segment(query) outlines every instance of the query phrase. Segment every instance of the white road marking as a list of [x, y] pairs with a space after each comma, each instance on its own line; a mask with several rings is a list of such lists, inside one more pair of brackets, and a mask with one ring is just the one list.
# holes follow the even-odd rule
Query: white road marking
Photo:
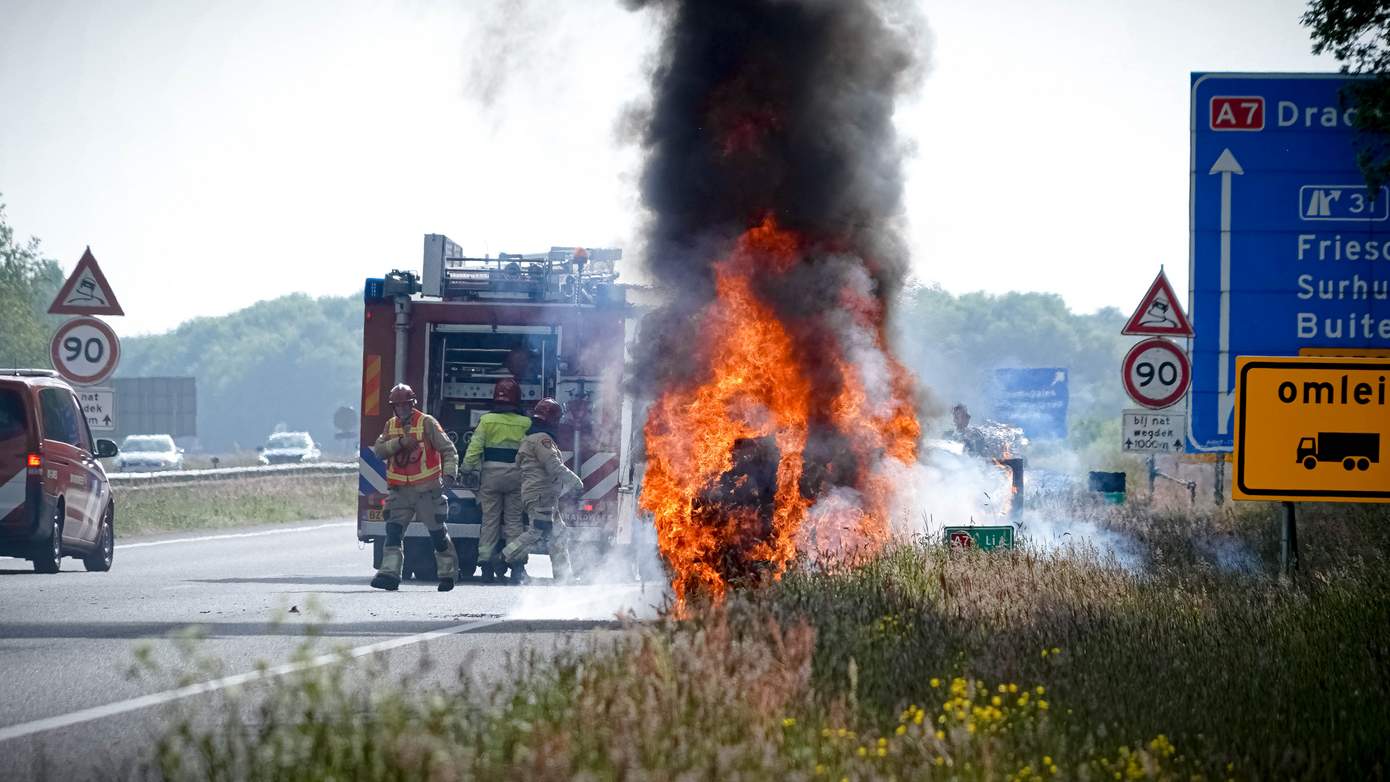
[[185, 543], [193, 543], [211, 541], [257, 537], [310, 531], [329, 528], [355, 525], [355, 522], [333, 522], [309, 526], [279, 528], [267, 530], [243, 533], [234, 533], [136, 543], [118, 543], [117, 548], [122, 551], [137, 548], [149, 547]]
[[0, 742], [16, 739], [169, 703], [193, 696], [217, 691], [228, 688], [273, 679], [351, 659], [355, 659], [486, 627], [507, 621], [501, 617], [478, 620], [441, 629], [352, 648], [343, 652], [326, 653], [305, 661], [286, 663], [262, 670], [252, 671], [124, 700], [65, 714], [0, 728]]

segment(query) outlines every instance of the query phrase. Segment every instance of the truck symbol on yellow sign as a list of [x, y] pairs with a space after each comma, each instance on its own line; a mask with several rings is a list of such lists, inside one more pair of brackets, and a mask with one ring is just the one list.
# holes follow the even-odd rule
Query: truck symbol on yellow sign
[[1241, 357], [1237, 359], [1237, 377], [1234, 444], [1235, 479], [1232, 494], [1235, 499], [1301, 501], [1390, 502], [1390, 467], [1381, 456], [1381, 444], [1390, 440], [1390, 402], [1387, 398], [1390, 360], [1383, 358], [1273, 357]]
[[1365, 471], [1373, 464], [1379, 462], [1379, 433], [1357, 433], [1323, 432], [1314, 437], [1305, 437], [1300, 440], [1296, 459], [1311, 471], [1321, 462], [1340, 462], [1345, 470], [1350, 471], [1354, 469]]

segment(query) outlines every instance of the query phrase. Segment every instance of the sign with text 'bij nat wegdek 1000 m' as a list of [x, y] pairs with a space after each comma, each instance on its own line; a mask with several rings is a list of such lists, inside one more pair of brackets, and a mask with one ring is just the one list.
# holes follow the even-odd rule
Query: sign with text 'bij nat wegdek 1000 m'
[[1390, 359], [1262, 357], [1240, 357], [1237, 364], [1237, 384], [1233, 498], [1246, 500], [1390, 502], [1390, 385]]
[[1184, 454], [1185, 436], [1185, 418], [1184, 414], [1149, 410], [1127, 410], [1123, 412], [1122, 427], [1122, 449], [1127, 452], [1165, 454]]
[[1370, 350], [1390, 348], [1390, 188], [1371, 194], [1356, 163], [1355, 113], [1343, 100], [1342, 89], [1357, 77], [1334, 74], [1251, 74], [1197, 73], [1191, 79], [1190, 310], [1195, 332], [1190, 352], [1193, 380], [1189, 403], [1189, 446], [1195, 450], [1230, 450], [1233, 440], [1235, 362], [1238, 356], [1297, 356], [1302, 349]]

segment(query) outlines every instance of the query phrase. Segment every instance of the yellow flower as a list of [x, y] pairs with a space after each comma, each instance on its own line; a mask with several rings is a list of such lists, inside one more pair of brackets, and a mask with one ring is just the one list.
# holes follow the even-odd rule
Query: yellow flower
[[939, 740], [944, 741], [945, 739], [945, 733], [941, 730], [937, 730], [935, 733], [935, 737]]
[[1009, 693], [1015, 693], [1019, 690], [1017, 684], [1011, 683], [1008, 686]]
[[940, 766], [944, 765], [944, 757], [938, 755], [935, 759], [935, 765]]
[[976, 731], [976, 726], [972, 721], [967, 724], [967, 731], [973, 735]]
[[1041, 710], [1047, 710], [1049, 707], [1048, 701], [1040, 699], [1037, 703], [1037, 707]]
[[1007, 689], [1006, 685], [1000, 684], [996, 690], [1001, 694], [1006, 693]]
[[829, 728], [824, 728], [821, 732], [821, 736], [825, 738], [830, 738], [832, 734]]
[[1002, 698], [996, 695], [991, 698], [992, 705], [997, 707], [1002, 705]]
[[878, 757], [886, 757], [887, 751], [885, 747], [880, 747], [877, 751]]
[[896, 734], [900, 736], [905, 734], [906, 730], [906, 725], [899, 725], [896, 730]]
[[796, 723], [796, 719], [792, 717], [787, 717], [783, 719], [782, 723], [784, 727], [793, 727]]
[[932, 688], [938, 688], [940, 684], [940, 680], [936, 677], [931, 678], [929, 683]]
[[919, 710], [915, 715], [913, 720], [914, 724], [920, 725], [923, 723], [925, 712]]
[[1046, 648], [1045, 648], [1041, 650], [1041, 656], [1044, 660], [1048, 655], [1049, 653]]
[[885, 737], [880, 737], [877, 742], [879, 747], [883, 747], [887, 745], [888, 741]]
[[1061, 649], [1057, 647], [1053, 647], [1051, 650], [1051, 654], [1056, 655], [1060, 654], [1062, 650]]
[[824, 765], [818, 764], [815, 768], [815, 775], [823, 775], [826, 770]]
[[1040, 685], [1035, 688], [1036, 694], [1040, 696], [1045, 694], [1045, 688]]
[[1043, 764], [1050, 766], [1054, 763], [1051, 757], [1046, 754], [1043, 758]]
[[867, 749], [861, 745], [857, 750], [857, 755], [860, 757], [864, 757], [867, 753]]

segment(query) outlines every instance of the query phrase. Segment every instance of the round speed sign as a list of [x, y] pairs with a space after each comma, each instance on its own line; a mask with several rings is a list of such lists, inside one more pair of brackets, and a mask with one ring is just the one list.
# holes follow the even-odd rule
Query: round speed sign
[[55, 334], [50, 347], [50, 356], [54, 367], [63, 377], [76, 384], [89, 385], [99, 383], [106, 378], [115, 370], [119, 360], [120, 351], [119, 342], [113, 330], [106, 323], [91, 317], [78, 317], [64, 323]]
[[1153, 409], [1165, 408], [1175, 403], [1186, 393], [1190, 380], [1190, 365], [1186, 354], [1172, 342], [1161, 338], [1152, 338], [1140, 342], [1133, 346], [1126, 356], [1123, 365], [1123, 380], [1129, 396], [1140, 405]]

